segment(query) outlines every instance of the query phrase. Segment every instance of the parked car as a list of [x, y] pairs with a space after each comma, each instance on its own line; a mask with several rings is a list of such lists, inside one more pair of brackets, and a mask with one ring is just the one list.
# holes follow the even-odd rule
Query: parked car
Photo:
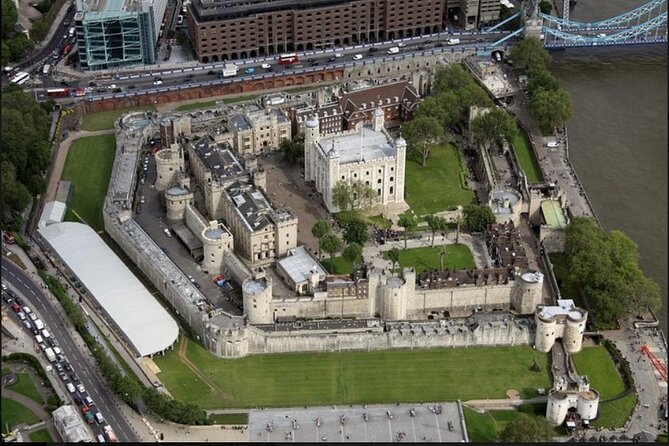
[[245, 69], [245, 74], [253, 74], [255, 73], [255, 69], [254, 67], [250, 67]]
[[357, 54], [353, 56], [353, 60], [361, 60], [363, 57], [363, 55], [361, 54]]

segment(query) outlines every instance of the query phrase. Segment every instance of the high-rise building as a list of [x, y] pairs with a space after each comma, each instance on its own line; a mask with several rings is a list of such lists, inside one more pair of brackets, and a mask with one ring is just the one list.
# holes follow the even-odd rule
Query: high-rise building
[[458, 16], [456, 22], [467, 30], [478, 28], [482, 25], [488, 24], [499, 19], [500, 15], [501, 5], [499, 0], [454, 0], [448, 4], [448, 8], [455, 11], [454, 17]]
[[80, 66], [83, 70], [96, 70], [156, 63], [156, 46], [164, 13], [167, 5], [167, 0], [77, 0], [77, 12], [74, 19]]
[[188, 17], [188, 27], [198, 60], [205, 63], [276, 54], [287, 52], [394, 39], [434, 33], [442, 30], [445, 5], [445, 0], [309, 0], [296, 2], [288, 0], [193, 0]]

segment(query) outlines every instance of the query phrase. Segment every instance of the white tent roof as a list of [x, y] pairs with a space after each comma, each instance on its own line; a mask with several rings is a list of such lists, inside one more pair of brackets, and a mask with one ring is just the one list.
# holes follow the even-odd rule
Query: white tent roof
[[169, 347], [178, 339], [178, 326], [172, 317], [155, 299], [135, 276], [95, 232], [92, 228], [84, 224], [72, 222], [64, 222], [50, 225], [38, 231], [51, 246], [121, 329], [141, 356], [146, 356], [163, 350]]
[[51, 224], [61, 222], [63, 221], [66, 210], [66, 204], [58, 201], [52, 201], [46, 203], [38, 223], [38, 227], [44, 227]]

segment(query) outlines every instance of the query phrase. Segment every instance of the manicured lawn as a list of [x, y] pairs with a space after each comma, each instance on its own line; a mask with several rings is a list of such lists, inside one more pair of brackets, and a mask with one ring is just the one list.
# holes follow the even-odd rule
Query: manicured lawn
[[449, 209], [459, 205], [475, 204], [475, 197], [473, 191], [462, 188], [460, 178], [462, 170], [462, 164], [456, 147], [450, 144], [446, 146], [438, 146], [433, 149], [428, 159], [426, 167], [422, 167], [419, 163], [412, 159], [407, 158], [406, 163], [405, 188], [405, 200], [410, 206], [416, 215], [431, 214]]
[[47, 429], [42, 429], [37, 431], [36, 431], [29, 434], [30, 441], [33, 442], [48, 443], [52, 443], [53, 441]]
[[468, 407], [463, 407], [464, 415], [469, 441], [474, 443], [485, 442], [494, 442], [497, 438], [497, 433], [495, 421], [491, 415], [488, 412], [480, 413]]
[[222, 414], [214, 414], [210, 415], [210, 419], [212, 419], [215, 424], [236, 425], [244, 425], [248, 424], [248, 413], [226, 413]]
[[531, 147], [530, 141], [522, 127], [518, 126], [518, 135], [513, 140], [512, 145], [519, 163], [526, 175], [528, 183], [538, 183], [543, 181], [543, 176], [537, 160]]
[[352, 273], [353, 268], [353, 264], [344, 258], [342, 257], [335, 257], [331, 259], [325, 259], [321, 261], [325, 269], [329, 272], [333, 274], [348, 274]]
[[551, 253], [549, 256], [558, 285], [560, 292], [564, 299], [572, 299], [576, 305], [582, 308], [584, 305], [575, 283], [569, 280], [568, 275], [569, 273], [568, 268], [567, 257], [565, 253]]
[[[153, 358], [161, 370], [159, 377], [176, 399], [200, 404], [203, 408], [263, 407], [348, 404], [465, 400], [483, 398], [505, 398], [507, 389], [519, 389], [522, 397], [534, 396], [534, 388], [551, 386], [549, 374], [549, 355], [540, 353], [527, 346], [517, 347], [417, 350], [397, 350], [361, 352], [259, 355], [233, 360], [219, 359], [194, 342], [188, 342], [187, 357], [197, 368], [199, 375], [183, 365], [178, 356], [178, 349], [170, 351], [164, 356]], [[535, 359], [542, 369], [539, 374], [529, 370]]]
[[84, 114], [81, 130], [91, 131], [95, 131], [113, 129], [115, 120], [123, 114], [133, 111], [145, 110], [146, 111], [156, 111], [155, 106], [151, 105], [147, 106], [125, 108], [101, 112], [90, 113]]
[[38, 417], [34, 413], [24, 406], [19, 403], [7, 398], [1, 398], [1, 407], [2, 429], [4, 433], [8, 427], [10, 431], [16, 426], [21, 423], [33, 424], [39, 421]]
[[381, 215], [375, 215], [377, 216], [366, 217], [366, 220], [370, 222], [371, 224], [375, 224], [379, 229], [390, 229], [392, 222], [388, 219], [384, 217]]
[[632, 393], [620, 399], [612, 401], [600, 403], [597, 418], [591, 422], [591, 427], [596, 428], [600, 427], [609, 428], [619, 428], [623, 427], [625, 422], [629, 417], [633, 410], [636, 404], [636, 395]]
[[[441, 246], [429, 247], [413, 248], [405, 250], [400, 249], [400, 263], [402, 267], [414, 267], [417, 274], [426, 271], [440, 269], [440, 252], [442, 248]], [[472, 254], [468, 247], [462, 244], [451, 244], [445, 246], [446, 250], [443, 259], [444, 269], [456, 270], [476, 268]], [[387, 253], [383, 255], [387, 259]]]
[[596, 346], [594, 347], [584, 347], [581, 352], [571, 355], [571, 357], [578, 373], [589, 377], [591, 387], [599, 392], [601, 400], [605, 400], [616, 396], [625, 390], [624, 384], [616, 369], [612, 359], [604, 346]]
[[97, 231], [103, 230], [102, 209], [103, 200], [108, 188], [116, 148], [114, 135], [103, 135], [83, 138], [78, 140], [70, 147], [61, 179], [72, 181], [73, 192], [70, 207], [65, 218], [70, 221], [81, 221], [76, 217], [75, 213], [88, 224]]
[[8, 389], [21, 394], [35, 401], [40, 404], [43, 404], [43, 399], [34, 384], [33, 381], [28, 373], [17, 373], [16, 375], [18, 379], [16, 383], [12, 385], [7, 387]]

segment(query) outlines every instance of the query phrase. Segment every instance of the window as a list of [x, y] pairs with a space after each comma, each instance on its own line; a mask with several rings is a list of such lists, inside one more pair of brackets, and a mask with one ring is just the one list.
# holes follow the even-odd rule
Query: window
[[382, 183], [382, 179], [378, 179], [377, 182], [377, 184], [381, 184]]
[[378, 196], [381, 196], [382, 192], [383, 191], [379, 188], [380, 189], [377, 189]]
[[389, 179], [389, 182], [393, 182], [394, 181], [394, 177], [391, 176]]
[[394, 188], [392, 185], [389, 189], [389, 193], [392, 194], [393, 194]]

